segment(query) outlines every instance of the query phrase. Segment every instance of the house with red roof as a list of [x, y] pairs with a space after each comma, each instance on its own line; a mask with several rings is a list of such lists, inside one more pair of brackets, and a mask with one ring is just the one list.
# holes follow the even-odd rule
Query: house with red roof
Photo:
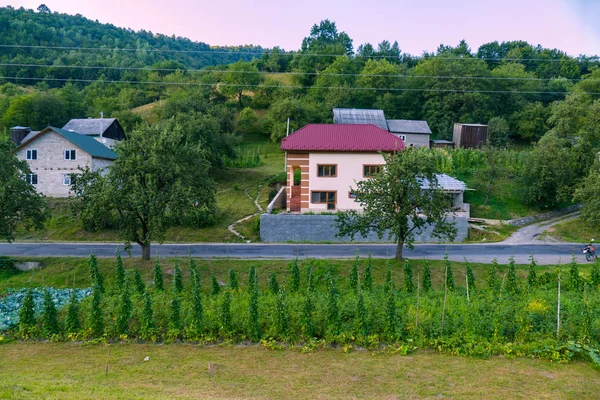
[[281, 149], [285, 151], [287, 179], [287, 210], [291, 212], [323, 212], [340, 210], [361, 209], [360, 205], [356, 202], [353, 190], [356, 186], [356, 182], [373, 176], [385, 162], [381, 153], [389, 153], [405, 150], [405, 145], [401, 138], [374, 125], [360, 124], [309, 124], [283, 139]]

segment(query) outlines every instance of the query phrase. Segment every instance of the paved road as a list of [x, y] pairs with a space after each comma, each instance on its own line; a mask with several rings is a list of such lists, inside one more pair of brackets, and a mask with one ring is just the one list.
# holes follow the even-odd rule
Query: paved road
[[[202, 258], [274, 259], [313, 258], [353, 258], [357, 250], [362, 257], [371, 254], [375, 258], [393, 257], [396, 246], [388, 244], [222, 244], [203, 244], [173, 244], [153, 245], [152, 250], [153, 257], [157, 252], [161, 257], [184, 256], [190, 254], [195, 257]], [[506, 263], [513, 254], [517, 263], [526, 264], [532, 252], [539, 264], [547, 264], [566, 263], [570, 261], [572, 252], [576, 255], [579, 262], [584, 263], [579, 244], [540, 244], [510, 245], [498, 243], [495, 244], [460, 244], [452, 245], [424, 244], [416, 245], [414, 250], [405, 249], [404, 255], [409, 258], [422, 259], [443, 259], [446, 249], [451, 260], [462, 261], [466, 258], [468, 261], [489, 263], [496, 257], [500, 263]], [[99, 257], [112, 257], [116, 251], [122, 251], [123, 246], [116, 244], [82, 243], [0, 243], [0, 255], [31, 257], [40, 256], [53, 256], [87, 257], [92, 253]], [[141, 256], [141, 250], [139, 246], [133, 246], [132, 256]]]

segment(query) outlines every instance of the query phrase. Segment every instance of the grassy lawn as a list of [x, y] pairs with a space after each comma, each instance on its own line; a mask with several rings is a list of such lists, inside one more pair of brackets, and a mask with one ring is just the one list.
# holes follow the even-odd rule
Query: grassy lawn
[[[239, 149], [259, 150], [261, 157], [262, 165], [254, 168], [229, 168], [218, 172], [216, 178], [216, 197], [218, 209], [218, 219], [216, 224], [205, 228], [175, 227], [167, 231], [165, 241], [178, 243], [187, 242], [240, 242], [238, 238], [227, 230], [227, 226], [239, 219], [256, 212], [256, 208], [251, 199], [243, 192], [246, 188], [251, 197], [256, 197], [259, 184], [271, 177], [283, 171], [284, 157], [277, 144], [267, 141], [262, 136], [249, 137]], [[73, 217], [71, 213], [68, 199], [49, 199], [52, 216], [47, 222], [44, 230], [36, 232], [18, 231], [17, 240], [26, 241], [119, 241], [117, 231], [107, 230], [96, 232], [89, 232], [83, 229], [81, 221]], [[264, 209], [267, 205], [270, 188], [267, 183], [261, 187], [259, 202]], [[251, 228], [246, 230], [252, 241], [258, 240], [258, 236]]]
[[188, 345], [114, 344], [107, 346], [85, 346], [77, 344], [33, 343], [12, 343], [1, 346], [0, 371], [0, 398], [149, 398], [278, 398], [369, 398], [378, 399], [419, 398], [503, 399], [512, 398], [595, 398], [600, 384], [600, 375], [589, 365], [575, 362], [568, 365], [554, 364], [548, 361], [521, 358], [517, 359], [496, 358], [486, 359], [465, 358], [421, 350], [406, 356], [357, 351], [347, 354], [339, 350], [321, 350], [306, 354], [296, 351], [275, 351], [255, 346], [217, 347], [203, 347]]
[[[7, 288], [50, 286], [57, 288], [86, 287], [90, 285], [87, 259], [77, 258], [23, 258], [22, 260], [41, 261], [44, 268], [35, 271], [0, 274], [0, 298]], [[259, 285], [266, 289], [268, 282], [268, 276], [272, 273], [276, 273], [280, 282], [289, 282], [291, 261], [281, 260], [219, 260], [195, 260], [202, 279], [204, 288], [210, 288], [212, 274], [221, 282], [229, 282], [229, 270], [233, 269], [238, 273], [240, 285], [245, 288], [247, 280], [247, 274], [251, 266], [255, 266], [259, 276]], [[305, 267], [309, 264], [313, 266], [315, 279], [323, 280], [327, 269], [331, 265], [340, 278], [340, 285], [345, 285], [353, 260], [307, 260], [299, 259], [302, 278], [305, 279]], [[393, 269], [393, 278], [398, 288], [403, 286], [403, 266], [392, 260], [372, 259], [372, 272], [375, 285], [383, 285], [388, 265]], [[129, 270], [137, 268], [146, 284], [152, 286], [154, 260], [147, 261], [123, 257], [124, 267]], [[187, 258], [161, 259], [161, 266], [166, 275], [165, 280], [170, 285], [175, 263], [181, 268], [184, 284], [189, 283], [189, 262]], [[439, 288], [443, 286], [444, 272], [443, 260], [430, 260], [433, 287]], [[115, 260], [99, 258], [98, 265], [109, 285], [113, 285], [114, 269]], [[478, 284], [484, 285], [489, 272], [490, 265], [473, 263], [472, 267]], [[465, 262], [452, 262], [457, 287], [465, 286]], [[522, 280], [526, 280], [528, 265], [517, 266], [517, 277]], [[424, 261], [411, 260], [415, 280]], [[546, 271], [558, 271], [556, 266], [537, 266], [538, 275]], [[580, 265], [579, 270], [586, 275], [590, 272], [590, 265]], [[507, 270], [506, 265], [499, 265], [499, 276], [503, 276]], [[366, 265], [367, 259], [361, 258], [359, 262], [361, 270]]]
[[546, 231], [547, 235], [554, 237], [563, 241], [578, 243], [588, 243], [592, 238], [600, 242], [600, 231], [599, 227], [591, 227], [579, 218], [568, 220], [555, 225]]

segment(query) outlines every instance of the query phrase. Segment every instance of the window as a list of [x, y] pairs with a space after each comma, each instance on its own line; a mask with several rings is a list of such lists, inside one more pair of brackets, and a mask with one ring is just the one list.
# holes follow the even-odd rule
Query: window
[[379, 172], [380, 168], [380, 166], [378, 165], [363, 165], [363, 177], [371, 177], [375, 175]]
[[337, 165], [318, 165], [317, 168], [318, 171], [317, 176], [320, 177], [336, 177], [337, 175]]
[[402, 139], [403, 142], [406, 142], [406, 135], [398, 135], [399, 138]]
[[28, 184], [37, 185], [38, 183], [38, 175], [36, 174], [27, 174], [26, 177], [26, 182], [30, 183]]
[[67, 185], [70, 186], [71, 184], [71, 174], [63, 174], [63, 185]]
[[336, 196], [336, 192], [325, 192], [313, 191], [311, 199], [313, 204], [327, 204], [327, 210], [335, 210]]
[[37, 160], [37, 150], [27, 150], [26, 153], [26, 159], [29, 160]]
[[76, 160], [76, 150], [65, 150], [64, 155], [64, 159], [67, 160]]
[[356, 197], [356, 192], [352, 191], [351, 192], [350, 190], [348, 194], [350, 199], [354, 199], [355, 201]]

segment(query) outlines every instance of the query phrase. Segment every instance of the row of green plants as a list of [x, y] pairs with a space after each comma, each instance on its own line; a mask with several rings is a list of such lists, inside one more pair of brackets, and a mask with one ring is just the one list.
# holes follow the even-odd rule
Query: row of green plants
[[[156, 261], [152, 282], [144, 282], [138, 270], [126, 271], [119, 256], [116, 261], [113, 280], [109, 284], [99, 270], [96, 258], [92, 255], [89, 261], [90, 281], [93, 289], [90, 298], [80, 300], [74, 295], [65, 309], [57, 310], [51, 301], [45, 301], [41, 315], [37, 315], [27, 297], [21, 307], [19, 326], [6, 334], [16, 338], [41, 338], [55, 340], [136, 340], [158, 342], [188, 341], [205, 343], [232, 342], [250, 342], [276, 348], [296, 345], [308, 350], [318, 346], [339, 346], [349, 350], [356, 346], [374, 349], [397, 345], [405, 351], [420, 347], [427, 347], [462, 355], [487, 356], [498, 354], [544, 357], [566, 362], [580, 353], [600, 364], [597, 350], [600, 340], [600, 265], [594, 265], [589, 276], [582, 275], [575, 260], [563, 271], [539, 273], [533, 256], [526, 279], [519, 279], [513, 259], [503, 275], [497, 261], [492, 264], [484, 282], [477, 281], [470, 265], [466, 265], [464, 282], [456, 282], [452, 264], [446, 258], [442, 285], [433, 286], [430, 267], [427, 261], [417, 265], [405, 260], [401, 270], [388, 268], [384, 282], [373, 281], [371, 260], [354, 259], [346, 278], [332, 266], [293, 262], [284, 282], [273, 273], [259, 286], [259, 271], [253, 266], [243, 278], [233, 268], [226, 283], [211, 275], [208, 288], [200, 275], [193, 259], [189, 259], [189, 280], [185, 282], [178, 264], [173, 267], [171, 282], [166, 282], [162, 266]], [[404, 279], [393, 279], [400, 272]]]

